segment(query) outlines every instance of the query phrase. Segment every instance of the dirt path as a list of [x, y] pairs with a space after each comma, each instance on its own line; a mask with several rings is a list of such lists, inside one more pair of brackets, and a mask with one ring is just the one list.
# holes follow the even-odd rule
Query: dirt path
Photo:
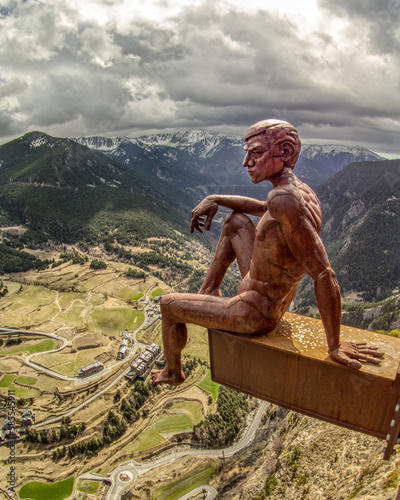
[[59, 303], [60, 292], [58, 291], [57, 290], [57, 295], [55, 299], [55, 302], [59, 310], [59, 312], [54, 315], [50, 320], [50, 321], [55, 323], [59, 323], [61, 326], [55, 330], [54, 330], [53, 334], [54, 333], [61, 329], [67, 327], [66, 323], [56, 320], [56, 319], [60, 314], [64, 314], [68, 312], [73, 306], [76, 302], [79, 302], [83, 304], [88, 304], [92, 298], [91, 291], [90, 289], [87, 293], [87, 297], [86, 300], [78, 299], [74, 299], [68, 306], [65, 310], [63, 310]]

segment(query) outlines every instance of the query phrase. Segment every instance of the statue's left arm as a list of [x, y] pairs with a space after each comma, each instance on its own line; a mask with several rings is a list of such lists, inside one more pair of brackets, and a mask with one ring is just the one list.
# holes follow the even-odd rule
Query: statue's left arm
[[268, 206], [270, 213], [279, 223], [284, 237], [292, 253], [299, 263], [314, 281], [314, 288], [318, 307], [326, 335], [327, 343], [330, 354], [337, 361], [357, 369], [361, 367], [361, 361], [378, 364], [384, 353], [378, 353], [376, 349], [364, 345], [345, 342], [340, 343], [341, 303], [339, 286], [334, 272], [331, 267], [326, 251], [310, 214], [304, 203], [292, 194], [284, 193], [273, 197]]
[[231, 195], [209, 195], [200, 202], [192, 211], [191, 215], [190, 232], [192, 233], [195, 229], [200, 232], [203, 232], [203, 227], [208, 231], [211, 227], [212, 221], [220, 206], [236, 211], [239, 211], [247, 214], [261, 217], [266, 212], [266, 203], [256, 199], [241, 196]]

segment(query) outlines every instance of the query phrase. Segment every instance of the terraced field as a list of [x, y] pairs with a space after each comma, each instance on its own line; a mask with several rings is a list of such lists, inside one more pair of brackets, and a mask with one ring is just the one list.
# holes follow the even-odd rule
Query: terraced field
[[[7, 336], [1, 335], [3, 343], [0, 347], [0, 394], [5, 394], [10, 390], [15, 390], [18, 398], [36, 398], [43, 408], [51, 401], [55, 387], [68, 387], [68, 382], [56, 380], [25, 365], [24, 360], [29, 354], [44, 353], [33, 360], [64, 375], [73, 377], [81, 367], [99, 357], [102, 361], [115, 360], [119, 345], [120, 332], [126, 329], [133, 332], [144, 320], [144, 314], [138, 301], [149, 288], [157, 282], [154, 278], [148, 278], [146, 282], [125, 277], [125, 272], [130, 268], [125, 264], [110, 262], [105, 270], [92, 270], [87, 262], [83, 265], [67, 262], [55, 268], [15, 275], [7, 282], [8, 294], [0, 299], [0, 327], [7, 327], [55, 333], [71, 343], [59, 353], [45, 354], [61, 344], [46, 337], [24, 336], [20, 344], [7, 345]], [[82, 337], [86, 333], [92, 333], [100, 336], [102, 343], [101, 347], [79, 350], [73, 353], [71, 347], [73, 339]], [[167, 287], [160, 282], [156, 290], [167, 291]]]
[[[49, 354], [45, 352], [61, 345], [61, 341], [22, 333], [20, 344], [6, 345], [7, 334], [2, 334], [3, 343], [0, 347], [0, 394], [6, 395], [12, 389], [17, 398], [24, 398], [31, 403], [22, 403], [24, 407], [31, 406], [36, 413], [36, 421], [43, 422], [59, 412], [60, 405], [67, 409], [87, 400], [96, 389], [89, 388], [75, 394], [77, 387], [73, 381], [58, 380], [23, 363], [29, 354], [38, 354], [33, 361], [69, 377], [74, 377], [80, 367], [100, 358], [106, 363], [115, 361], [120, 339], [120, 331], [135, 331], [144, 321], [143, 305], [139, 301], [150, 288], [149, 299], [156, 297], [169, 290], [166, 285], [152, 277], [147, 277], [146, 282], [125, 277], [128, 266], [120, 263], [110, 263], [105, 270], [91, 270], [88, 264], [72, 264], [67, 262], [56, 268], [14, 276], [7, 282], [8, 294], [0, 300], [0, 327], [14, 327], [57, 334], [69, 342], [63, 350]], [[91, 459], [98, 464], [98, 472], [108, 471], [120, 456], [133, 455], [170, 441], [172, 435], [190, 431], [207, 413], [211, 404], [209, 394], [215, 394], [215, 389], [204, 366], [200, 366], [194, 376], [189, 377], [178, 394], [163, 389], [159, 391], [160, 397], [154, 399], [146, 411], [150, 411], [150, 416], [140, 415], [138, 423], [130, 424], [128, 431], [135, 438], [123, 437], [115, 449], [105, 449]], [[78, 462], [66, 459], [60, 462], [51, 458], [44, 444], [36, 445], [20, 442], [19, 453], [29, 456], [29, 470], [19, 467], [19, 485], [26, 483], [19, 491], [21, 498], [44, 498], [61, 500], [70, 494]], [[85, 422], [87, 429], [85, 435], [86, 440], [96, 437], [109, 410], [115, 407], [114, 394], [118, 387], [125, 396], [133, 390], [126, 380], [122, 380], [94, 402], [81, 407], [73, 416], [73, 423]], [[190, 324], [188, 344], [184, 353], [208, 361], [208, 341], [205, 329]], [[162, 343], [160, 323], [156, 323], [140, 334], [140, 341]], [[101, 341], [94, 347], [75, 349], [84, 341], [72, 343], [74, 339], [91, 338], [90, 333]], [[7, 447], [0, 447], [0, 475], [7, 472]], [[199, 484], [215, 473], [205, 467], [198, 478]], [[80, 484], [86, 493], [96, 493], [97, 484]], [[71, 399], [64, 402], [57, 397], [57, 391], [72, 393]], [[53, 482], [31, 482], [37, 478], [52, 478]], [[159, 498], [169, 498], [167, 489], [159, 492]], [[141, 427], [140, 433], [134, 430], [134, 425]], [[51, 483], [56, 490], [47, 489]], [[59, 424], [53, 424], [55, 429], [59, 429]], [[54, 481], [70, 478], [60, 483]]]
[[[128, 266], [123, 264], [109, 263], [106, 270], [92, 270], [88, 263], [81, 265], [67, 262], [56, 268], [37, 272], [30, 272], [15, 276], [15, 280], [7, 281], [9, 293], [0, 300], [0, 327], [27, 328], [52, 332], [64, 329], [92, 329], [93, 333], [104, 332], [108, 335], [118, 334], [120, 330], [135, 328], [143, 321], [143, 313], [134, 309], [135, 304], [156, 279], [150, 277], [145, 284], [142, 279], [134, 280], [125, 276]], [[162, 284], [156, 291], [157, 296], [169, 288]]]

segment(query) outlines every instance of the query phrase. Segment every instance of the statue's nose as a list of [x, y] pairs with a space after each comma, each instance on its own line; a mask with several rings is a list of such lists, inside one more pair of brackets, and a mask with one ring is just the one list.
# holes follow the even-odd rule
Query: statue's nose
[[243, 165], [243, 167], [251, 166], [250, 165], [251, 159], [249, 153], [247, 152], [242, 165]]

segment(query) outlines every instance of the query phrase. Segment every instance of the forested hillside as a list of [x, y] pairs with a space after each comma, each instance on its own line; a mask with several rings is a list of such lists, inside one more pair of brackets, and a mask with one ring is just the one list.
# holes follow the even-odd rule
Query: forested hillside
[[[380, 162], [368, 162], [352, 163], [324, 184], [316, 188], [322, 207], [323, 215], [322, 238], [326, 247], [332, 266], [336, 273], [343, 297], [353, 296], [353, 300], [369, 302], [381, 301], [400, 291], [400, 254], [398, 250], [400, 246], [400, 160], [388, 160]], [[307, 276], [300, 286], [296, 300], [297, 312], [307, 312], [308, 306], [316, 303], [311, 280]]]
[[12, 224], [23, 224], [32, 230], [31, 236], [37, 240], [49, 238], [61, 242], [82, 242], [92, 245], [111, 240], [121, 243], [136, 242], [153, 235], [166, 236], [173, 234], [173, 230], [183, 230], [187, 225], [186, 214], [191, 206], [191, 201], [186, 195], [169, 183], [137, 172], [101, 154], [94, 152], [72, 140], [53, 138], [38, 132], [33, 132], [0, 147], [0, 200], [1, 212]]

